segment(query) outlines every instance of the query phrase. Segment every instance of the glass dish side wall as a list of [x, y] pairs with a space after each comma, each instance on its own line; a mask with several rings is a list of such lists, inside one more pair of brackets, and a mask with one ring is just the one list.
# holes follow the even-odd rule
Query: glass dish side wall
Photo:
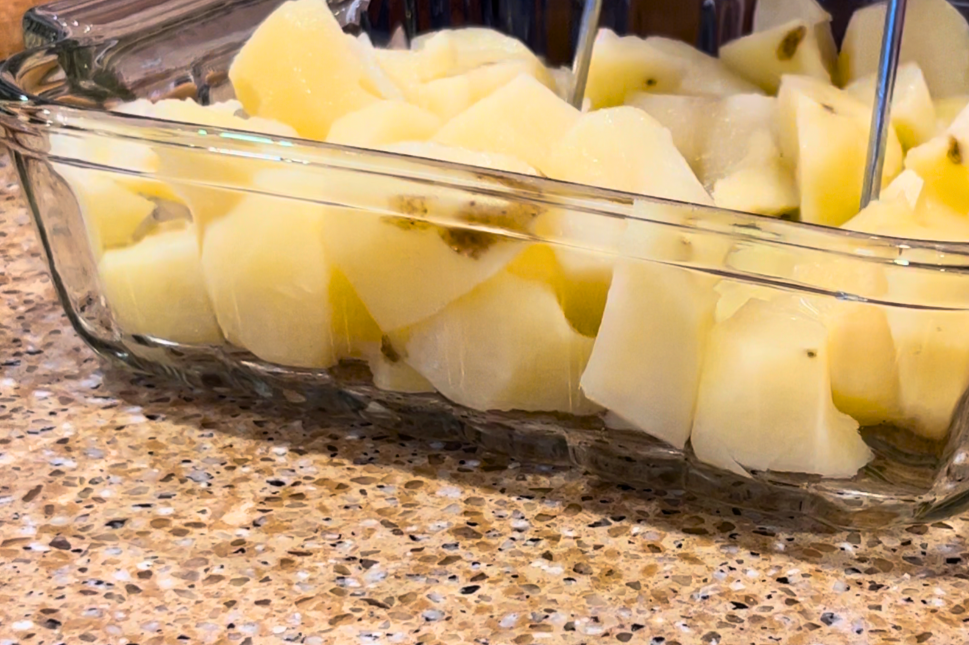
[[[753, 479], [712, 468], [689, 447], [683, 452], [600, 413], [583, 415], [570, 398], [556, 410], [494, 412], [479, 401], [461, 400], [464, 391], [437, 385], [450, 399], [426, 392], [398, 393], [376, 387], [364, 357], [323, 368], [325, 361], [294, 366], [286, 354], [270, 355], [239, 333], [228, 346], [221, 323], [214, 338], [177, 336], [176, 332], [148, 333], [109, 290], [98, 268], [104, 259], [90, 234], [92, 218], [117, 215], [118, 209], [86, 209], [83, 184], [69, 182], [72, 171], [93, 171], [109, 182], [138, 183], [140, 194], [153, 197], [152, 212], [166, 222], [186, 216], [157, 183], [177, 192], [195, 191], [222, 205], [246, 200], [254, 187], [235, 173], [217, 171], [231, 167], [247, 176], [276, 166], [309, 170], [312, 180], [261, 187], [263, 210], [295, 222], [302, 207], [322, 200], [350, 210], [357, 221], [429, 230], [443, 242], [488, 240], [487, 246], [517, 249], [538, 245], [601, 259], [619, 257], [660, 274], [654, 283], [702, 282], [704, 294], [717, 293], [717, 305], [750, 286], [805, 298], [817, 309], [840, 311], [861, 304], [864, 316], [902, 314], [915, 329], [929, 329], [941, 318], [957, 340], [929, 345], [957, 359], [965, 353], [963, 323], [969, 304], [964, 293], [965, 245], [945, 246], [871, 238], [721, 211], [704, 211], [645, 199], [648, 209], [634, 208], [631, 196], [540, 180], [301, 142], [257, 141], [241, 133], [206, 131], [84, 111], [6, 103], [2, 123], [29, 196], [61, 296], [76, 327], [96, 349], [138, 369], [173, 374], [202, 386], [244, 388], [264, 395], [295, 391], [411, 432], [429, 428], [526, 459], [556, 463], [576, 463], [594, 473], [633, 485], [681, 486], [732, 503], [782, 513], [801, 512], [836, 525], [870, 526], [935, 517], [961, 509], [965, 491], [962, 382], [948, 388], [941, 408], [955, 409], [954, 424], [929, 439], [886, 426], [868, 426], [862, 434], [876, 456], [857, 478], [826, 478], [755, 471]], [[431, 184], [442, 188], [447, 203], [481, 201], [528, 212], [552, 207], [592, 221], [649, 217], [661, 221], [645, 226], [655, 244], [645, 251], [593, 245], [580, 237], [538, 233], [509, 225], [481, 229], [454, 217], [454, 210], [415, 212], [409, 200], [375, 202], [356, 195], [319, 194], [319, 184], [350, 185], [377, 176], [397, 187], [383, 196], [420, 195]], [[8, 68], [8, 80], [36, 95], [73, 104], [110, 105], [124, 98], [110, 88], [162, 97], [198, 88], [178, 75], [93, 75], [79, 81], [61, 67], [69, 48], [56, 49], [30, 55]], [[154, 174], [131, 164], [130, 157], [98, 158], [88, 152], [99, 143], [113, 146], [142, 145], [184, 161]], [[467, 350], [511, 344], [518, 321], [500, 313], [490, 327], [463, 330], [452, 347]], [[873, 268], [904, 289], [885, 294], [875, 281], [838, 281], [796, 269], [838, 259], [864, 274]], [[197, 52], [199, 62], [217, 73], [228, 57], [223, 43], [211, 53]], [[547, 372], [572, 394], [572, 361]], [[160, 287], [130, 290], [137, 299], [169, 303]], [[227, 293], [238, 296], [250, 281], [228, 282]], [[381, 356], [401, 354], [393, 338], [386, 349], [380, 337]], [[684, 356], [661, 334], [656, 340], [673, 348], [672, 365]], [[293, 254], [276, 249], [263, 255], [279, 262]], [[83, 55], [92, 60], [107, 60], [93, 45]], [[193, 170], [201, 164], [217, 172], [201, 179]], [[453, 337], [458, 324], [452, 321], [437, 327]], [[646, 309], [658, 307], [661, 293], [646, 300]], [[246, 325], [258, 322], [253, 312], [237, 319]], [[455, 363], [443, 359], [445, 383]], [[535, 281], [526, 268], [512, 277]], [[415, 297], [431, 289], [412, 285]], [[112, 85], [99, 82], [105, 77], [124, 80]], [[225, 88], [224, 76], [209, 88]], [[218, 308], [206, 289], [209, 306]]]
[[[156, 127], [148, 137], [139, 136], [139, 119], [103, 117], [70, 110], [23, 108], [16, 130], [5, 122], [62, 298], [81, 332], [97, 350], [136, 368], [176, 375], [197, 385], [243, 388], [266, 396], [290, 390], [414, 433], [422, 426], [527, 460], [577, 464], [597, 474], [632, 485], [682, 486], [729, 502], [782, 513], [796, 510], [837, 525], [868, 526], [930, 518], [959, 509], [964, 491], [964, 412], [960, 406], [952, 431], [931, 439], [887, 426], [867, 426], [861, 434], [876, 456], [856, 477], [827, 478], [759, 471], [731, 475], [728, 463], [688, 446], [683, 452], [582, 402], [575, 386], [590, 343], [558, 318], [559, 335], [541, 333], [556, 322], [521, 315], [537, 298], [521, 296], [521, 307], [502, 306], [524, 293], [555, 302], [532, 263], [514, 262], [528, 249], [544, 249], [624, 261], [652, 278], [641, 305], [670, 316], [668, 297], [692, 283], [686, 309], [713, 299], [712, 325], [741, 300], [793, 296], [830, 315], [905, 316], [918, 327], [944, 320], [960, 329], [968, 323], [965, 301], [955, 295], [944, 312], [942, 302], [915, 296], [878, 306], [866, 281], [834, 288], [796, 268], [842, 261], [861, 271], [962, 286], [962, 277], [883, 261], [899, 251], [886, 243], [758, 218], [646, 200], [635, 206], [631, 197], [539, 180], [318, 145], [257, 141], [230, 133]], [[341, 343], [334, 320], [352, 320], [345, 300], [309, 324], [304, 298], [264, 307], [280, 283], [300, 284], [301, 293], [321, 295], [334, 287], [313, 268], [330, 253], [313, 232], [326, 211], [329, 218], [348, 218], [354, 229], [378, 227], [397, 235], [426, 234], [444, 251], [499, 251], [512, 256], [474, 297], [459, 299], [467, 312], [433, 316], [431, 327], [414, 326], [404, 338], [378, 331], [367, 339], [379, 363], [364, 348], [334, 365], [332, 348]], [[123, 267], [125, 289], [120, 291], [91, 235], [93, 222], [118, 209], [91, 210], [86, 188], [100, 181], [161, 182], [179, 193], [187, 188], [209, 194], [212, 204], [256, 203], [249, 215], [222, 215], [209, 225], [226, 236], [265, 240], [243, 260], [226, 247], [232, 261], [205, 261], [206, 246], [180, 285], [218, 282], [221, 295], [205, 289], [202, 304], [170, 288], [172, 272], [145, 267], [141, 260], [170, 261], [172, 249], [198, 249], [176, 240], [186, 229], [172, 230], [173, 244]], [[565, 235], [541, 237], [516, 227], [473, 227], [454, 210], [414, 211], [412, 199], [376, 201], [375, 194], [321, 192], [320, 185], [371, 185], [375, 175], [385, 178], [383, 197], [423, 195], [433, 186], [441, 203], [476, 203], [533, 214], [553, 206], [590, 220], [623, 221], [642, 226], [654, 244], [639, 256]], [[151, 177], [74, 153], [46, 154], [49, 143], [67, 137], [87, 144], [137, 142], [164, 154], [189, 152], [250, 176], [284, 167], [285, 175], [256, 191], [235, 173], [199, 182], [191, 169]], [[810, 389], [813, 381], [794, 382], [797, 371], [755, 366], [732, 397], [760, 406], [772, 405], [766, 375], [796, 389]], [[688, 345], [668, 326], [648, 334], [644, 323], [629, 336], [653, 345], [625, 348], [623, 354], [667, 350], [666, 365], [683, 364], [689, 357]], [[535, 388], [535, 372], [513, 362], [551, 335], [560, 344], [534, 356], [545, 388]], [[433, 388], [391, 371], [379, 382], [378, 370], [402, 359], [435, 380]], [[747, 434], [757, 430], [747, 415], [720, 411], [723, 427]], [[409, 295], [418, 301], [451, 284], [414, 277]], [[800, 445], [766, 426], [762, 445]], [[158, 198], [156, 209], [167, 222], [185, 215]], [[251, 268], [258, 263], [288, 267], [280, 277]], [[620, 389], [637, 365], [624, 364], [615, 369]], [[942, 258], [954, 268], [966, 263], [954, 248]], [[501, 374], [512, 374], [508, 389], [491, 388]], [[829, 250], [813, 249], [815, 236], [827, 237]], [[471, 370], [484, 375], [478, 382], [460, 382]], [[244, 229], [268, 220], [272, 228], [259, 232]], [[736, 459], [754, 464], [762, 457], [747, 452]], [[801, 339], [777, 338], [781, 350]], [[917, 255], [935, 253], [930, 245], [911, 250]], [[71, 182], [78, 172], [90, 173], [84, 183]], [[716, 389], [735, 381], [731, 379], [712, 380]], [[724, 342], [744, 342], [742, 333]], [[510, 362], [495, 367], [495, 355]], [[167, 316], [139, 316], [162, 310]], [[488, 324], [467, 325], [480, 317]]]

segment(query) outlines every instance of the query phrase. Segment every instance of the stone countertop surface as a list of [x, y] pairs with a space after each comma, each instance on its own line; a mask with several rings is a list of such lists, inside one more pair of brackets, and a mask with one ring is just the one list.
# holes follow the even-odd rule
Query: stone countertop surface
[[563, 644], [605, 642], [664, 644], [969, 643], [969, 522], [963, 519], [878, 533], [815, 531], [773, 525], [736, 510], [704, 511], [673, 493], [635, 491], [590, 480], [574, 470], [549, 470], [506, 461], [468, 447], [394, 437], [361, 423], [344, 425], [293, 404], [235, 400], [137, 376], [101, 363], [71, 330], [56, 300], [20, 192], [8, 165], [0, 177], [0, 644], [389, 643]]

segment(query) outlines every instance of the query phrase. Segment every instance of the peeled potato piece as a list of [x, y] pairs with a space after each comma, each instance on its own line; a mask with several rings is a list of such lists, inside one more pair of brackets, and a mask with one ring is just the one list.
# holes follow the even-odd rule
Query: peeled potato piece
[[962, 111], [944, 133], [909, 151], [905, 161], [906, 168], [913, 170], [924, 180], [927, 190], [932, 192], [937, 199], [950, 208], [963, 215], [969, 213], [969, 167], [966, 156], [969, 152], [969, 108]]
[[937, 117], [937, 132], [944, 132], [955, 120], [958, 115], [969, 105], [969, 96], [965, 95], [960, 95], [933, 100], [934, 106]]
[[543, 84], [548, 85], [543, 79], [544, 66], [539, 73], [535, 67], [527, 62], [519, 60], [510, 60], [487, 64], [460, 74], [433, 80], [418, 87], [415, 91], [414, 103], [436, 114], [443, 120], [448, 121], [521, 75], [530, 76]]
[[[964, 63], [969, 54], [969, 24], [958, 9], [946, 0], [910, 0], [907, 4], [899, 59], [901, 63], [916, 62], [922, 70], [931, 95], [936, 99], [969, 93], [969, 67]], [[846, 83], [877, 72], [885, 21], [886, 3], [880, 2], [858, 9], [853, 13], [844, 37], [838, 63], [841, 82]]]
[[712, 188], [717, 181], [744, 167], [760, 166], [772, 162], [780, 162], [780, 151], [775, 143], [771, 125], [778, 111], [778, 102], [776, 98], [752, 94], [739, 94], [722, 99], [706, 112], [706, 140], [700, 155], [698, 176], [705, 187]]
[[670, 131], [674, 144], [696, 173], [700, 172], [703, 155], [707, 145], [710, 122], [710, 115], [716, 112], [720, 103], [715, 97], [671, 95], [641, 92], [626, 97], [626, 104], [641, 109]]
[[106, 251], [98, 264], [99, 274], [104, 294], [114, 316], [125, 333], [143, 335], [178, 343], [221, 343], [222, 337], [206, 291], [195, 233], [189, 225], [180, 229], [149, 236], [131, 246]]
[[434, 385], [403, 360], [389, 341], [385, 339], [381, 346], [368, 352], [367, 360], [373, 377], [374, 386], [382, 390], [401, 393], [430, 393], [435, 392]]
[[443, 126], [433, 138], [435, 142], [449, 146], [512, 156], [539, 170], [543, 169], [549, 161], [550, 149], [578, 119], [580, 113], [531, 76], [520, 75], [512, 81], [478, 102]]
[[883, 188], [879, 197], [879, 201], [886, 201], [898, 199], [902, 199], [914, 209], [916, 206], [923, 190], [925, 181], [916, 173], [910, 169], [906, 169], [899, 174], [889, 185]]
[[795, 211], [799, 205], [799, 196], [794, 179], [789, 169], [781, 163], [778, 155], [777, 159], [756, 164], [744, 165], [716, 182], [713, 187], [712, 196], [715, 204], [721, 208], [770, 216], [779, 216]]
[[832, 17], [816, 0], [758, 0], [754, 8], [753, 25], [753, 32], [764, 32], [799, 19], [808, 25], [813, 25], [816, 39], [825, 67], [834, 75], [837, 63], [838, 49], [834, 39], [831, 25]]
[[326, 142], [365, 148], [375, 148], [404, 141], [421, 141], [429, 139], [440, 128], [442, 121], [436, 115], [411, 104], [401, 101], [380, 101], [344, 116], [336, 121], [331, 128]]
[[[897, 358], [899, 377], [900, 425], [928, 439], [943, 440], [946, 436], [957, 404], [969, 385], [969, 348], [965, 341], [969, 328], [969, 317], [963, 312], [932, 312], [898, 309], [889, 312], [889, 320], [898, 350]], [[918, 294], [924, 295], [924, 286]]]
[[[786, 160], [796, 166], [797, 183], [800, 196], [800, 218], [806, 222], [838, 227], [858, 212], [866, 162], [872, 109], [845, 92], [816, 79], [798, 76], [785, 76], [778, 97], [777, 123], [782, 152]], [[900, 170], [902, 155], [901, 147], [894, 130], [890, 128], [882, 181], [888, 183]]]
[[628, 99], [629, 104], [644, 110], [671, 131], [674, 143], [706, 188], [712, 190], [716, 205], [725, 208], [768, 215], [779, 215], [796, 210], [800, 202], [792, 169], [783, 161], [771, 127], [777, 108], [777, 99], [756, 94], [736, 94], [722, 98], [637, 93]]
[[[668, 131], [643, 111], [629, 106], [594, 111], [583, 115], [552, 149], [545, 171], [551, 178], [645, 195], [705, 203], [709, 198], [689, 166], [676, 149]], [[538, 232], [554, 237], [563, 237], [576, 245], [582, 244], [597, 249], [599, 253], [560, 247], [555, 250], [558, 261], [569, 278], [583, 284], [596, 285], [596, 292], [606, 293], [609, 288], [615, 257], [626, 223], [622, 219], [554, 209], [541, 216], [535, 227]]]
[[[427, 318], [502, 269], [525, 247], [524, 243], [473, 228], [491, 227], [526, 233], [532, 230], [533, 222], [542, 209], [534, 205], [464, 192], [444, 186], [383, 178], [378, 183], [366, 176], [323, 173], [306, 176], [299, 190], [331, 202], [347, 204], [348, 208], [330, 208], [325, 222], [325, 244], [333, 265], [345, 275], [381, 329], [388, 333]], [[383, 147], [384, 151], [531, 175], [536, 172], [526, 163], [505, 155], [485, 153], [431, 143], [408, 142]], [[271, 186], [287, 179], [270, 173], [260, 179], [261, 185]]]
[[634, 36], [619, 37], [609, 29], [600, 29], [594, 43], [585, 92], [585, 97], [590, 100], [592, 109], [618, 106], [624, 103], [628, 95], [638, 92], [647, 91], [667, 94], [676, 92], [688, 66], [688, 61], [668, 55], [654, 46], [647, 40]]
[[579, 382], [594, 341], [577, 333], [568, 323], [551, 288], [547, 285], [501, 272], [430, 318], [405, 330], [402, 357], [449, 400], [479, 410], [558, 411], [579, 414], [589, 414], [596, 409], [579, 393]]
[[864, 426], [897, 422], [899, 413], [899, 371], [896, 362], [896, 349], [885, 308], [862, 302], [866, 299], [884, 299], [888, 289], [887, 279], [882, 266], [860, 259], [837, 258], [799, 264], [795, 270], [795, 279], [804, 284], [835, 294], [850, 294], [858, 299], [827, 297], [809, 298], [810, 304], [817, 312], [828, 331], [828, 345], [832, 395], [838, 409], [848, 414]]
[[374, 49], [374, 57], [380, 67], [394, 83], [409, 98], [413, 98], [418, 88], [424, 83], [453, 74], [457, 65], [457, 51], [452, 39], [442, 32], [429, 39], [426, 46], [419, 50]]
[[229, 70], [229, 76], [237, 96], [250, 115], [270, 118], [292, 126], [303, 137], [325, 140], [332, 123], [343, 115], [359, 109], [383, 97], [370, 79], [368, 68], [355, 40], [345, 35], [325, 0], [292, 0], [283, 4], [263, 21], [236, 56]]
[[808, 473], [837, 478], [851, 478], [872, 458], [872, 454], [858, 433], [858, 423], [835, 407], [831, 393], [827, 331], [822, 322], [807, 309], [790, 299], [760, 300], [748, 301], [734, 316], [716, 325], [711, 334], [704, 364], [691, 441], [694, 452], [701, 461], [743, 475], [751, 470]]
[[134, 242], [136, 233], [146, 220], [151, 217], [156, 207], [155, 202], [133, 192], [116, 181], [118, 174], [58, 164], [55, 168], [68, 183], [76, 199], [87, 230], [92, 252], [97, 260], [108, 249], [125, 246]]
[[[158, 172], [172, 177], [171, 186], [174, 193], [189, 207], [200, 241], [209, 222], [225, 214], [241, 199], [241, 191], [208, 187], [203, 184], [220, 185], [247, 184], [252, 176], [251, 161], [213, 152], [202, 153], [194, 149], [158, 149]], [[275, 137], [294, 137], [297, 131], [282, 123], [259, 117], [244, 118], [236, 113], [236, 104], [203, 106], [192, 100], [165, 99], [155, 103], [143, 100], [122, 106], [119, 110], [159, 119], [200, 126], [214, 127], [264, 134], [267, 144]], [[199, 127], [199, 134], [213, 139], [209, 145], [217, 146], [219, 138]]]
[[[556, 254], [558, 249], [548, 244], [531, 244], [507, 266], [506, 270], [513, 275], [527, 279], [542, 282], [552, 287], [570, 325], [581, 334], [593, 338], [598, 334], [605, 306], [608, 286], [596, 280], [594, 275], [588, 276], [566, 271], [558, 260]], [[591, 259], [595, 253], [586, 253]]]
[[813, 24], [831, 22], [831, 16], [825, 9], [814, 0], [759, 0], [754, 8], [753, 25], [753, 31], [758, 32], [764, 31], [796, 19], [801, 19]]
[[292, 367], [315, 368], [331, 367], [338, 359], [338, 346], [334, 340], [329, 289], [331, 276], [323, 243], [323, 220], [326, 210], [315, 205], [269, 197], [253, 195], [243, 199], [226, 216], [211, 224], [204, 234], [202, 261], [206, 285], [220, 326], [229, 342], [247, 349], [264, 361]]
[[[676, 95], [711, 97], [724, 97], [739, 94], [754, 94], [762, 92], [756, 85], [742, 78], [727, 67], [723, 61], [708, 55], [689, 44], [678, 40], [657, 36], [653, 36], [646, 39], [647, 44], [674, 59], [682, 61], [685, 65], [679, 85], [675, 89]], [[658, 91], [652, 88], [646, 88], [646, 91]]]
[[[929, 439], [940, 440], [945, 437], [956, 404], [969, 383], [969, 353], [961, 340], [969, 329], [969, 319], [963, 312], [946, 312], [899, 307], [886, 309], [887, 320], [896, 349], [894, 362], [898, 379], [896, 412], [889, 421]], [[937, 200], [932, 193], [910, 191], [874, 202], [844, 226], [852, 230], [900, 238], [949, 241], [969, 241], [969, 219], [953, 211]], [[959, 306], [963, 297], [961, 276], [943, 271], [933, 272], [911, 268], [903, 272], [895, 271], [888, 278], [888, 294], [894, 301], [935, 306]], [[853, 340], [856, 349], [871, 344], [886, 335], [869, 320], [862, 340]], [[885, 375], [885, 367], [877, 371], [873, 366], [869, 378]], [[874, 410], [887, 409], [884, 403]]]
[[831, 78], [829, 68], [824, 59], [823, 50], [819, 43], [815, 26], [803, 20], [794, 20], [765, 31], [753, 33], [726, 44], [720, 50], [720, 57], [730, 69], [770, 93], [777, 92], [782, 76], [790, 74], [808, 76], [830, 83]]
[[[898, 66], [890, 115], [901, 144], [908, 150], [928, 140], [936, 133], [937, 127], [936, 110], [922, 71], [915, 62]], [[853, 82], [845, 88], [848, 93], [855, 96], [867, 105], [873, 106], [877, 80], [876, 75], [869, 75]]]
[[[793, 280], [796, 262], [790, 254], [768, 246], [737, 244], [725, 257], [724, 266], [736, 274], [750, 275], [753, 280], [779, 280], [784, 281]], [[714, 288], [719, 295], [715, 315], [715, 319], [718, 323], [731, 317], [750, 299], [772, 300], [777, 297], [779, 292], [776, 288], [752, 282], [733, 280], [720, 280]]]
[[411, 49], [421, 53], [435, 47], [442, 40], [453, 50], [454, 60], [448, 75], [458, 74], [499, 63], [514, 62], [525, 63], [531, 75], [544, 84], [552, 88], [553, 82], [550, 74], [535, 54], [521, 41], [493, 29], [478, 27], [467, 27], [451, 30], [442, 30], [417, 37], [412, 41]]
[[588, 366], [582, 376], [582, 391], [593, 401], [607, 408], [637, 428], [681, 449], [689, 438], [707, 335], [712, 325], [717, 296], [707, 282], [683, 269], [644, 262], [622, 261], [616, 267], [603, 319]]

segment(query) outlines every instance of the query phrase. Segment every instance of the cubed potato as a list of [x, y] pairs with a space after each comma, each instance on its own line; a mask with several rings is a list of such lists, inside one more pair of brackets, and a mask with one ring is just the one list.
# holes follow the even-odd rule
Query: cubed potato
[[358, 48], [360, 44], [345, 35], [325, 0], [291, 0], [281, 5], [259, 26], [237, 55], [228, 73], [237, 96], [249, 114], [276, 120], [291, 126], [303, 137], [325, 140], [332, 123], [342, 116], [383, 98], [370, 79], [367, 65]]
[[171, 342], [194, 344], [216, 344], [223, 340], [206, 291], [195, 233], [189, 225], [179, 229], [163, 232], [145, 238], [130, 246], [107, 250], [98, 264], [99, 275], [105, 297], [122, 331], [127, 334], [148, 336]]
[[[934, 99], [969, 93], [969, 66], [965, 62], [969, 57], [969, 24], [958, 9], [946, 0], [909, 0], [907, 4], [899, 61], [917, 63], [924, 74], [930, 93]], [[858, 9], [853, 13], [844, 37], [838, 63], [841, 83], [847, 83], [877, 72], [886, 15], [886, 2], [879, 3]]]

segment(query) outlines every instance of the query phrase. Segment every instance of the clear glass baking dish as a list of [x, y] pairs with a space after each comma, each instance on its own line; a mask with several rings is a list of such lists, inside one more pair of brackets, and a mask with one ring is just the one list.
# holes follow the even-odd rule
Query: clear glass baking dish
[[[59, 297], [75, 330], [102, 356], [139, 371], [176, 377], [192, 385], [299, 400], [344, 411], [407, 434], [463, 439], [518, 459], [575, 467], [630, 486], [686, 489], [702, 497], [778, 515], [804, 515], [838, 527], [872, 527], [940, 519], [969, 507], [966, 393], [969, 377], [969, 246], [886, 238], [401, 155], [111, 113], [111, 106], [136, 98], [193, 97], [203, 104], [233, 97], [226, 72], [234, 54], [278, 0], [225, 2], [190, 0], [146, 18], [114, 14], [101, 26], [67, 19], [82, 32], [53, 28], [41, 10], [27, 17], [28, 29], [61, 39], [9, 59], [0, 73], [0, 127], [28, 199]], [[135, 254], [103, 254], [90, 222], [136, 212], [161, 233]], [[603, 292], [556, 285], [552, 257], [615, 270], [607, 303]], [[505, 3], [485, 22], [546, 46], [533, 21], [525, 29]], [[889, 411], [856, 398], [887, 381], [894, 397]], [[233, 221], [187, 210], [178, 194], [214, 209], [235, 205]], [[569, 216], [576, 226], [536, 231], [531, 222], [549, 214]], [[383, 22], [363, 21], [376, 40], [391, 33], [387, 13], [374, 4]], [[186, 219], [209, 227], [200, 251], [198, 231], [171, 224]], [[449, 23], [408, 12], [420, 31]], [[856, 423], [831, 404], [833, 387], [840, 408], [867, 410]], [[624, 229], [624, 237], [585, 235], [603, 227]], [[128, 203], [111, 191], [118, 184], [139, 197]], [[797, 470], [822, 463], [828, 477]], [[624, 30], [626, 21], [606, 12], [606, 22]], [[700, 27], [683, 38], [703, 38]]]

